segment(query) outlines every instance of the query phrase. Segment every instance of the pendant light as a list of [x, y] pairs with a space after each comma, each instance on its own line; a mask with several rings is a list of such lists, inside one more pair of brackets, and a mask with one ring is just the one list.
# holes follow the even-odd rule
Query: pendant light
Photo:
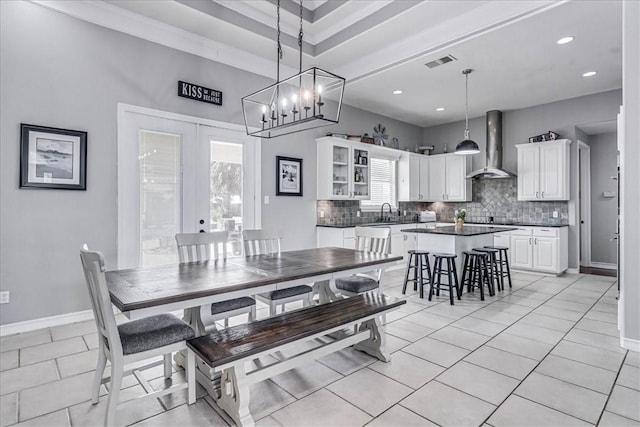
[[461, 72], [465, 77], [466, 81], [465, 92], [465, 127], [464, 140], [457, 144], [455, 152], [456, 154], [465, 155], [475, 154], [480, 152], [478, 145], [476, 142], [470, 139], [470, 134], [468, 124], [468, 78], [469, 74], [474, 70], [470, 69], [466, 69]]
[[277, 18], [277, 64], [276, 83], [241, 99], [246, 130], [248, 135], [264, 138], [271, 138], [337, 123], [339, 119], [345, 83], [345, 79], [334, 74], [315, 67], [302, 71], [303, 21], [303, 11], [302, 0], [298, 0], [300, 4], [299, 13], [300, 24], [298, 37], [299, 57], [299, 73], [281, 81], [280, 76], [280, 63], [283, 53], [280, 41], [280, 0], [276, 2]]

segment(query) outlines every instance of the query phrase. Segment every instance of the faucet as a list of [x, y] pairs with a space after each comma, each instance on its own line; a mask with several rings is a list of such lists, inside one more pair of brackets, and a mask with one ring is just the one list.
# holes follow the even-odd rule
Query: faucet
[[390, 214], [389, 218], [389, 222], [391, 219], [391, 215], [393, 215], [391, 205], [387, 202], [386, 202], [381, 205], [381, 211], [380, 220], [384, 222], [385, 221], [384, 214], [384, 206], [387, 205], [389, 209], [389, 214]]

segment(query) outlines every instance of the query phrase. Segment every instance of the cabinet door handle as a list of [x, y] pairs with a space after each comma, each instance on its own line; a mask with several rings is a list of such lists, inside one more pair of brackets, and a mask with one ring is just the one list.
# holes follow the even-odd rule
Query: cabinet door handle
[[539, 198], [539, 192], [536, 192], [536, 198]]
[[541, 198], [544, 198], [544, 191], [542, 191], [541, 194]]
[[532, 242], [532, 238], [529, 238], [529, 243], [531, 246]]

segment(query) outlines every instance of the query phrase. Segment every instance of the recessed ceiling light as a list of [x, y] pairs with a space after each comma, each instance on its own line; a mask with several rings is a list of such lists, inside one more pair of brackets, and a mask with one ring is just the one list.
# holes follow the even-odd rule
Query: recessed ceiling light
[[446, 109], [443, 107], [440, 107], [436, 108], [436, 111], [443, 111]]
[[395, 90], [392, 92], [394, 95], [398, 95], [403, 93], [403, 91], [401, 90]]
[[571, 42], [575, 39], [573, 38], [575, 37], [569, 36], [561, 38], [557, 42], [557, 44], [561, 45], [570, 43]]
[[596, 75], [598, 73], [595, 71], [588, 71], [590, 72], [586, 72], [581, 76], [586, 77], [591, 77]]

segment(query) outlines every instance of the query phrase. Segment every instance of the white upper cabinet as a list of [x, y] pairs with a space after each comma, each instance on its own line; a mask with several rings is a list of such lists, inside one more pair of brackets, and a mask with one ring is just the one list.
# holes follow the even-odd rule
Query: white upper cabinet
[[317, 199], [324, 200], [343, 200], [347, 199], [358, 200], [368, 200], [370, 196], [370, 171], [369, 166], [370, 152], [368, 144], [354, 143], [338, 138], [327, 137], [317, 139]]
[[471, 156], [454, 154], [445, 156], [446, 172], [446, 201], [471, 201], [471, 180], [466, 179], [466, 175], [471, 172]]
[[518, 175], [517, 179], [518, 187], [518, 200], [535, 200], [537, 193], [539, 196], [539, 174], [540, 152], [539, 148], [536, 143], [535, 144], [521, 145], [517, 146], [517, 169]]
[[428, 182], [427, 201], [471, 201], [471, 180], [466, 179], [466, 175], [471, 172], [471, 157], [454, 154], [444, 154], [428, 156]]
[[570, 155], [569, 148], [572, 140], [562, 139], [554, 141], [516, 145], [518, 154], [518, 200], [533, 200], [537, 201], [550, 200], [570, 200]]
[[403, 153], [398, 164], [398, 201], [419, 201], [426, 200], [428, 181], [428, 167], [429, 169], [428, 156], [411, 153]]

